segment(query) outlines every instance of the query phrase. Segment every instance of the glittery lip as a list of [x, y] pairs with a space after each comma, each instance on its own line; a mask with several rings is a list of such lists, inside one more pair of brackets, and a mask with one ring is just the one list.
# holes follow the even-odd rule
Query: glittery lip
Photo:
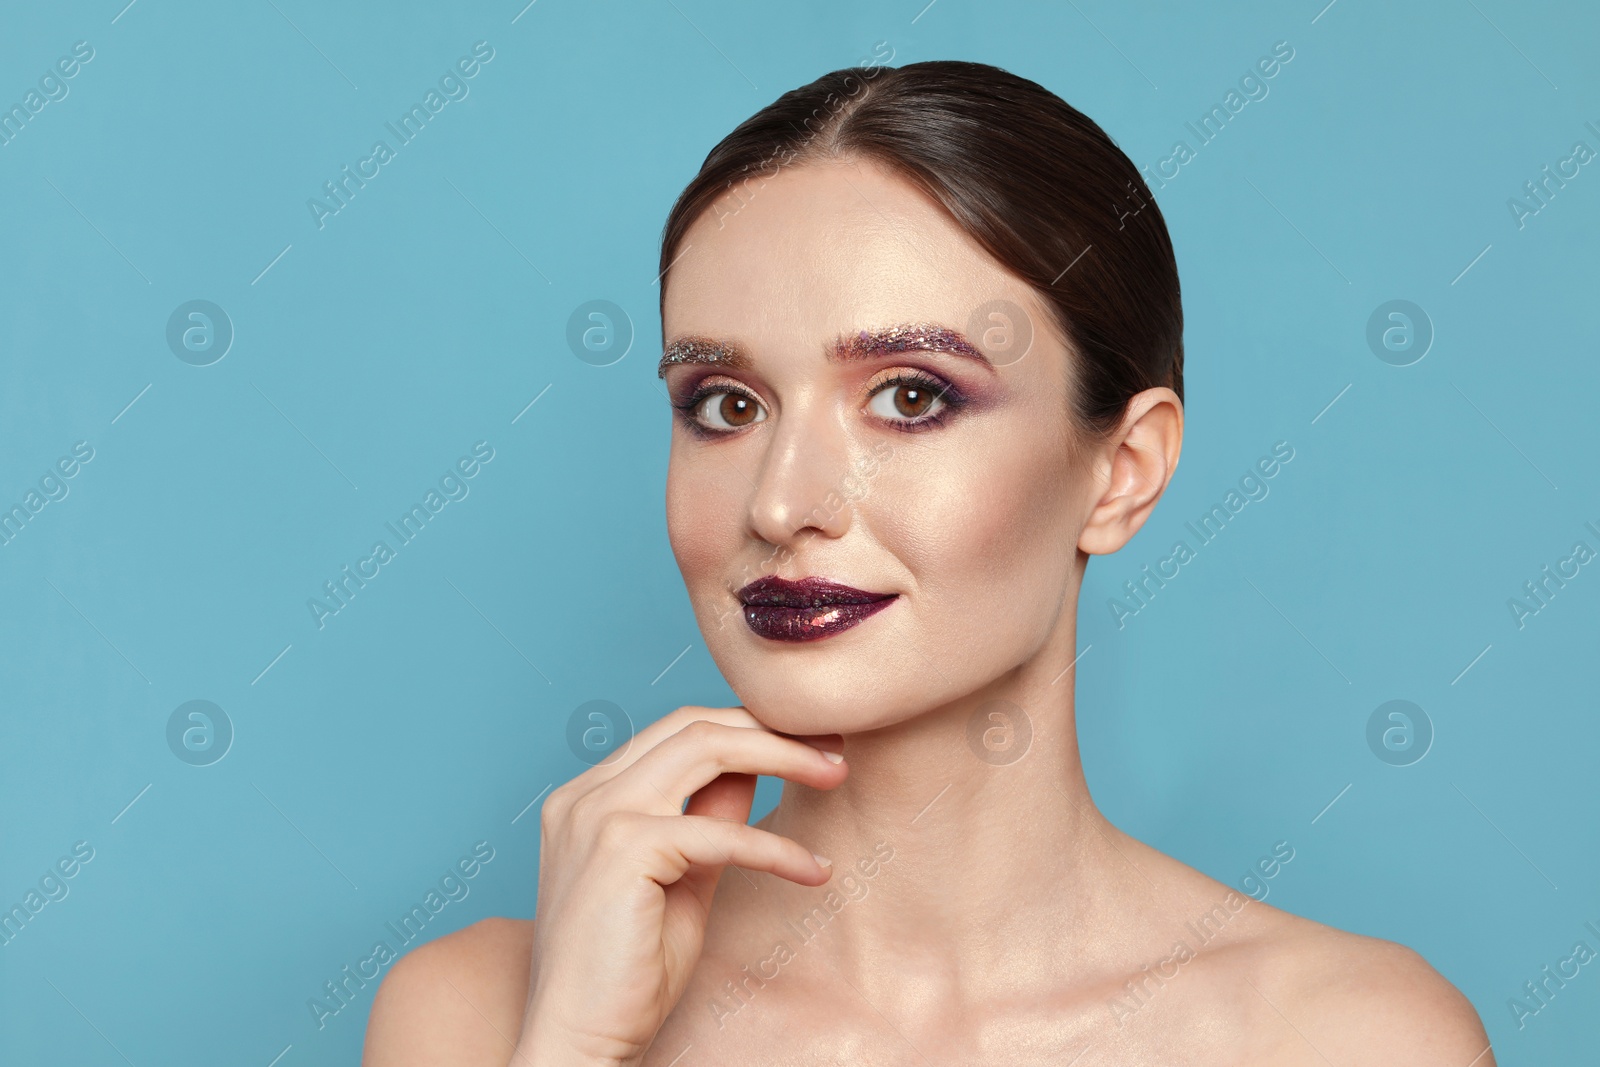
[[896, 600], [898, 594], [878, 594], [815, 577], [791, 581], [774, 576], [764, 576], [744, 586], [736, 594], [744, 606], [744, 619], [753, 633], [769, 639], [795, 642], [821, 639], [851, 628]]

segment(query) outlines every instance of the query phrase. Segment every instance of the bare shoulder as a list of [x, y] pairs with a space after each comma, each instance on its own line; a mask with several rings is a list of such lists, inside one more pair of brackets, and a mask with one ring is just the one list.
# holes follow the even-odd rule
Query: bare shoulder
[[362, 1060], [364, 1067], [398, 1067], [442, 1063], [509, 1063], [520, 1030], [527, 991], [535, 922], [490, 917], [416, 948], [396, 962], [381, 984], [370, 1015]]
[[1272, 1010], [1297, 1030], [1322, 1058], [1349, 1065], [1492, 1067], [1495, 1062], [1482, 1022], [1469, 1000], [1416, 951], [1395, 942], [1347, 932], [1273, 909], [1272, 933], [1264, 938], [1254, 967], [1261, 980], [1260, 994], [1273, 990]]
[[[1209, 976], [1209, 981], [1184, 983], [1192, 1027], [1220, 1027], [1229, 1062], [1336, 1064], [1348, 1067], [1494, 1067], [1495, 1061], [1483, 1024], [1470, 1001], [1416, 951], [1395, 942], [1348, 932], [1296, 915], [1242, 893], [1117, 830], [1122, 851], [1166, 888], [1157, 913], [1192, 916], [1179, 943], [1184, 952], [1136, 976], [1137, 994], [1145, 1001], [1158, 996], [1178, 964]], [[1126, 1013], [1141, 1012], [1141, 1002], [1130, 997]]]

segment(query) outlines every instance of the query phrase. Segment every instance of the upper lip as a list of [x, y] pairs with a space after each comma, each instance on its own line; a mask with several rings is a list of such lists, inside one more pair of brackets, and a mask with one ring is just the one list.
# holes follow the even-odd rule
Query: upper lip
[[897, 594], [871, 592], [818, 577], [807, 577], [791, 581], [772, 574], [755, 579], [737, 591], [735, 595], [746, 605], [786, 607], [821, 607], [840, 604], [863, 604], [891, 598]]

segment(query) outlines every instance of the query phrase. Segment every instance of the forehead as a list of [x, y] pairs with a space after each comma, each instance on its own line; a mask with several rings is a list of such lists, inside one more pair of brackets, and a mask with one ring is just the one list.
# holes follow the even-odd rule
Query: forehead
[[792, 167], [726, 194], [689, 227], [666, 278], [663, 326], [665, 338], [688, 333], [737, 337], [758, 346], [782, 339], [831, 337], [844, 328], [915, 320], [943, 321], [963, 330], [972, 312], [999, 298], [1036, 312], [1032, 289], [987, 254], [940, 207], [910, 183], [872, 161], [833, 161]]

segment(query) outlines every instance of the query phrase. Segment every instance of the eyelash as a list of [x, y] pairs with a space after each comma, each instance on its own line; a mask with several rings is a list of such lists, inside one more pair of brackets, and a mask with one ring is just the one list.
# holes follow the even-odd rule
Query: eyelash
[[[905, 385], [928, 390], [944, 405], [938, 413], [915, 418], [882, 420], [899, 432], [925, 432], [944, 423], [949, 416], [967, 403], [967, 398], [952, 385], [924, 372], [914, 371], [898, 371], [890, 378], [878, 383], [868, 394], [869, 400], [887, 388]], [[725, 383], [700, 386], [689, 397], [672, 404], [680, 413], [689, 429], [702, 438], [728, 437], [738, 432], [709, 429], [694, 418], [693, 411], [708, 397], [724, 393], [744, 396], [754, 403], [760, 404], [760, 399], [747, 389]]]

